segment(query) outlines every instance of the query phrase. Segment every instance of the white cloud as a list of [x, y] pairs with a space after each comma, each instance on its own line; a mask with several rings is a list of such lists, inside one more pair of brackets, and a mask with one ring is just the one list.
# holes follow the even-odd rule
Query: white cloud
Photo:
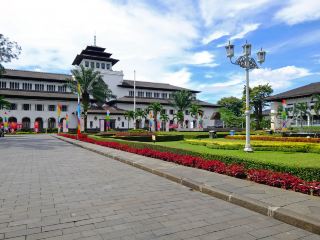
[[165, 82], [171, 83], [171, 84], [182, 87], [187, 88], [192, 85], [191, 80], [192, 73], [186, 68], [183, 68], [178, 71], [171, 73], [167, 73], [165, 77]]
[[113, 57], [121, 60], [115, 65], [114, 70], [124, 70], [125, 78], [132, 78], [132, 71], [137, 69], [137, 80], [158, 81], [164, 81], [166, 74], [171, 72], [171, 58], [181, 59], [185, 56], [191, 54], [189, 49], [193, 47], [194, 41], [200, 37], [193, 20], [173, 12], [162, 13], [146, 5], [142, 2], [130, 1], [123, 4], [117, 4], [112, 1], [96, 0], [91, 0], [90, 4], [85, 0], [57, 0], [53, 1], [31, 0], [27, 1], [21, 0], [14, 1], [6, 1], [5, 5], [6, 9], [15, 9], [14, 22], [10, 11], [3, 11], [0, 16], [0, 28], [2, 33], [19, 43], [23, 49], [19, 59], [6, 66], [16, 68], [29, 68], [56, 71], [66, 71], [72, 68], [71, 64], [74, 58], [85, 46], [93, 44], [93, 34], [97, 31], [97, 45], [106, 47], [106, 51], [113, 53]]
[[[312, 73], [307, 69], [294, 66], [287, 66], [282, 68], [272, 69], [266, 68], [256, 69], [250, 72], [250, 87], [257, 86], [261, 84], [270, 84], [275, 92], [283, 91], [289, 89], [295, 82], [298, 79], [309, 76], [316, 73]], [[245, 84], [245, 76], [244, 72], [231, 75], [226, 81], [209, 84], [197, 84], [199, 90], [204, 92], [201, 96], [205, 98], [211, 97], [211, 99], [219, 99], [226, 96], [232, 96], [241, 97], [243, 88]], [[195, 85], [197, 83], [192, 83]]]
[[248, 33], [257, 30], [260, 25], [259, 23], [255, 23], [253, 24], [247, 24], [243, 25], [242, 31], [231, 37], [230, 36], [230, 40], [241, 39], [245, 37]]
[[279, 20], [286, 23], [290, 25], [292, 25], [308, 21], [311, 21], [320, 19], [320, 1], [318, 0], [290, 0], [286, 6], [282, 9], [276, 13], [275, 18], [277, 20]]
[[229, 32], [223, 31], [216, 31], [214, 32], [210, 35], [202, 39], [202, 43], [206, 45], [207, 44], [222, 37], [230, 35], [229, 34]]
[[218, 66], [218, 64], [214, 62], [215, 58], [215, 56], [211, 53], [207, 51], [201, 51], [203, 52], [198, 52], [194, 54], [191, 58], [191, 64], [212, 67]]

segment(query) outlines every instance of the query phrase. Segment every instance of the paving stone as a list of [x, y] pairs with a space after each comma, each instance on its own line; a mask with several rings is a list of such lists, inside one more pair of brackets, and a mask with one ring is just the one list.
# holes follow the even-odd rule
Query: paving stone
[[[282, 239], [298, 237], [307, 240], [319, 239], [318, 236], [251, 211], [198, 192], [191, 191], [186, 187], [144, 171], [61, 141], [47, 135], [4, 138], [0, 140], [0, 168], [3, 172], [0, 176], [0, 240], [10, 237], [9, 239], [37, 239], [60, 240], [96, 239], [147, 240], [156, 239], [161, 240], [188, 239], [192, 240], [207, 239], [255, 239], [261, 236], [266, 236], [275, 239]], [[205, 180], [211, 173], [194, 173], [194, 177], [199, 181]], [[223, 175], [221, 179], [215, 177], [215, 184], [231, 183]], [[151, 163], [148, 158], [134, 157], [134, 161]], [[258, 193], [259, 189], [248, 189], [242, 191], [248, 194]], [[157, 161], [158, 166], [164, 168], [169, 164]], [[185, 168], [174, 167], [172, 171], [178, 172]], [[238, 183], [239, 187], [246, 188], [244, 184]], [[183, 170], [182, 174], [187, 174], [190, 170]], [[129, 159], [132, 154], [124, 153]], [[269, 196], [279, 196], [270, 192]], [[110, 152], [117, 152], [112, 149], [106, 149]]]

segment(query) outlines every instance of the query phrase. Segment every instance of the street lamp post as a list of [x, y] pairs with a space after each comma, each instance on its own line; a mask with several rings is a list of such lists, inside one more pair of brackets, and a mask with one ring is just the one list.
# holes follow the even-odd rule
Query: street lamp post
[[[234, 56], [234, 45], [230, 43], [230, 40], [229, 43], [225, 48], [226, 48], [227, 56], [230, 60], [231, 63], [240, 66], [240, 67], [245, 69], [246, 73], [246, 108], [245, 112], [246, 118], [246, 142], [244, 150], [246, 152], [252, 152], [253, 150], [250, 143], [250, 113], [249, 92], [249, 70], [251, 69], [255, 69], [259, 68], [254, 58], [251, 57], [251, 44], [246, 43], [242, 46], [243, 48], [243, 55], [237, 58], [236, 62], [231, 61]], [[265, 60], [266, 52], [262, 50], [262, 47], [261, 50], [257, 52], [257, 60], [261, 65]]]

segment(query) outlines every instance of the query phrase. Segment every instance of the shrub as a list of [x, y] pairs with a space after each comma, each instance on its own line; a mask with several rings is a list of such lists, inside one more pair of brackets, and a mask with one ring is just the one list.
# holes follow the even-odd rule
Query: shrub
[[[299, 142], [316, 143], [320, 143], [320, 138], [315, 138], [297, 137], [282, 137], [264, 136], [255, 135], [250, 137], [252, 141], [253, 140], [271, 141], [275, 141], [294, 142]], [[238, 140], [245, 140], [245, 136], [240, 135], [237, 135], [233, 136], [226, 136], [225, 138], [229, 139]]]
[[139, 148], [131, 146], [130, 145], [117, 142], [111, 142], [101, 141], [90, 138], [86, 134], [81, 134], [78, 136], [67, 134], [59, 134], [62, 136], [87, 142], [136, 154], [159, 159], [190, 167], [194, 167], [218, 173], [240, 178], [247, 178], [255, 182], [285, 189], [289, 189], [307, 194], [312, 194], [319, 197], [320, 186], [320, 182], [307, 182], [289, 173], [285, 173], [262, 169], [252, 169], [246, 170], [245, 165], [243, 164], [227, 164], [218, 160], [206, 160], [202, 157], [184, 154], [180, 154], [167, 151], [161, 151], [149, 148]]

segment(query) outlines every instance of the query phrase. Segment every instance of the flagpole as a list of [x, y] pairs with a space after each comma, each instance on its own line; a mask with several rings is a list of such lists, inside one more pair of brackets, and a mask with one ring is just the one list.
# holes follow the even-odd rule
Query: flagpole
[[[134, 70], [134, 103], [133, 110], [135, 114], [136, 108], [136, 70]], [[135, 117], [134, 117], [133, 121], [134, 119], [134, 123], [133, 126], [134, 124], [134, 129], [136, 129], [136, 126]]]

